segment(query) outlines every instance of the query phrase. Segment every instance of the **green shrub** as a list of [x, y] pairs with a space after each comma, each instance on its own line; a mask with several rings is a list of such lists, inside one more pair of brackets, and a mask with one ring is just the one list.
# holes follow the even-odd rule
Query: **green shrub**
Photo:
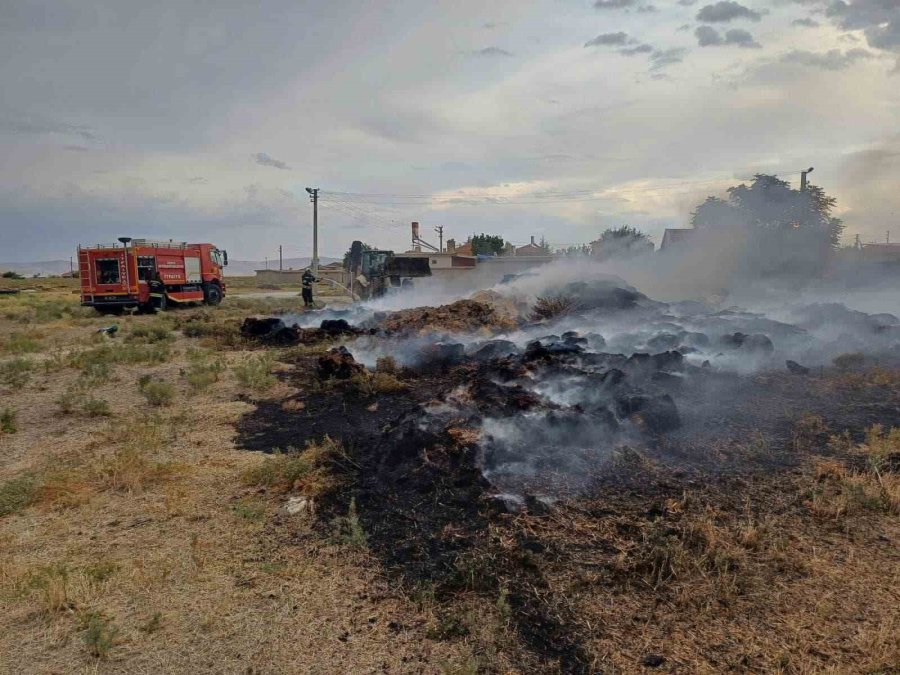
[[364, 530], [358, 515], [355, 498], [351, 498], [347, 516], [336, 517], [333, 522], [336, 537], [343, 544], [352, 548], [363, 549], [367, 546], [367, 538]]
[[108, 402], [104, 400], [91, 397], [87, 397], [82, 404], [82, 410], [90, 417], [106, 417], [112, 415]]
[[32, 334], [20, 333], [12, 333], [6, 341], [5, 348], [9, 352], [15, 354], [32, 353], [40, 351], [41, 347], [38, 337]]
[[105, 659], [115, 644], [119, 631], [112, 621], [95, 612], [90, 612], [83, 616], [81, 621], [84, 632], [83, 639], [89, 653], [96, 658]]
[[189, 350], [187, 355], [190, 362], [187, 368], [181, 372], [183, 376], [194, 391], [200, 391], [207, 388], [219, 380], [219, 376], [225, 371], [225, 365], [223, 361], [219, 360], [208, 360], [207, 354], [201, 351], [195, 350]]
[[260, 354], [249, 357], [232, 369], [238, 381], [242, 386], [255, 392], [262, 392], [271, 388], [278, 381], [271, 371], [275, 361], [270, 354]]
[[32, 371], [34, 367], [33, 363], [27, 359], [18, 357], [6, 361], [0, 364], [0, 384], [6, 385], [16, 389], [24, 387], [30, 379]]
[[174, 398], [175, 394], [175, 387], [170, 383], [160, 379], [145, 375], [139, 379], [138, 386], [141, 393], [150, 404], [157, 407], [170, 405]]
[[16, 513], [27, 507], [36, 501], [40, 482], [34, 477], [28, 473], [0, 484], [0, 517]]
[[150, 344], [170, 341], [174, 339], [170, 326], [163, 323], [152, 324], [134, 327], [125, 338], [127, 342], [141, 342]]
[[265, 518], [265, 504], [259, 500], [249, 499], [245, 499], [240, 501], [232, 507], [234, 513], [239, 517], [254, 522], [259, 522]]
[[82, 370], [83, 377], [90, 382], [102, 382], [111, 378], [113, 366], [117, 364], [142, 364], [151, 365], [167, 362], [170, 356], [170, 349], [167, 341], [146, 344], [141, 343], [105, 344], [76, 353], [70, 357], [70, 363], [74, 367]]
[[0, 433], [11, 434], [15, 433], [18, 429], [16, 419], [16, 411], [10, 408], [4, 408], [0, 413]]

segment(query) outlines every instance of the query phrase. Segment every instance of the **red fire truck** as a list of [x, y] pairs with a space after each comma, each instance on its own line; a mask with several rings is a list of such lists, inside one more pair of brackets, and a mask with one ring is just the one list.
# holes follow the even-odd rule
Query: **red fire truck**
[[105, 244], [93, 246], [79, 246], [78, 255], [82, 305], [94, 307], [102, 313], [119, 313], [126, 309], [165, 309], [171, 303], [205, 302], [210, 305], [218, 305], [226, 293], [222, 270], [227, 263], [227, 252], [209, 243], [192, 244], [121, 237], [118, 244]]

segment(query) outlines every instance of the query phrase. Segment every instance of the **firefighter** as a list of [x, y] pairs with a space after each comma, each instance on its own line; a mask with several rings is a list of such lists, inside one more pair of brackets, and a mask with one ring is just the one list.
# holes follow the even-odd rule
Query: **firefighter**
[[158, 270], [154, 269], [150, 272], [148, 281], [149, 293], [151, 299], [151, 303], [155, 308], [162, 309], [166, 309], [167, 303], [165, 288], [164, 283]]
[[312, 284], [320, 280], [314, 276], [309, 268], [306, 268], [301, 278], [302, 286], [302, 295], [305, 307], [310, 307], [314, 306], [313, 297]]

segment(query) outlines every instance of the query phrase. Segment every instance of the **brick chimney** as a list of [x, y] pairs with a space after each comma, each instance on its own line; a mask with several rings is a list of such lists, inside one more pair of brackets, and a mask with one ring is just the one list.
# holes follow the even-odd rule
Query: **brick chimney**
[[449, 253], [455, 253], [456, 248], [456, 244], [455, 239], [448, 239], [446, 243], [446, 252]]
[[530, 238], [530, 243], [533, 247], [535, 244], [535, 239], [533, 235]]

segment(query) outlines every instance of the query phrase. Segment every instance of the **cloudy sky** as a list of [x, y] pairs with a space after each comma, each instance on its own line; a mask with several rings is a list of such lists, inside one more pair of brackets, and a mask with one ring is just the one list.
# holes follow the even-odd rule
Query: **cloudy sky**
[[308, 255], [311, 249], [311, 208], [303, 187], [320, 186], [320, 255], [340, 255], [354, 238], [399, 250], [407, 246], [410, 220], [419, 220], [426, 235], [443, 224], [446, 237], [462, 239], [473, 232], [497, 232], [520, 244], [533, 235], [558, 246], [587, 242], [609, 225], [636, 224], [658, 239], [663, 227], [682, 226], [695, 203], [756, 172], [771, 172], [799, 182], [799, 169], [815, 166], [811, 179], [838, 198], [848, 235], [881, 240], [889, 228], [900, 234], [900, 0], [598, 0], [333, 2], [214, 0], [17, 0], [0, 6], [0, 261], [68, 258], [76, 244], [108, 240], [123, 235], [214, 241], [238, 259], [262, 259], [283, 244], [286, 255]]

